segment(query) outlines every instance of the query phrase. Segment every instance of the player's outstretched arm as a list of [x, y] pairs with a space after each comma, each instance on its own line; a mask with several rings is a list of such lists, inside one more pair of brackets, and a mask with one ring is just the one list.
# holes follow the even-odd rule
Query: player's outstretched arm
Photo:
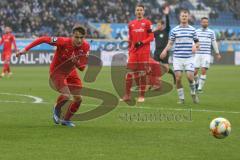
[[23, 54], [26, 54], [30, 49], [43, 43], [46, 43], [50, 45], [56, 46], [56, 45], [61, 43], [62, 42], [61, 39], [60, 39], [56, 37], [43, 36], [43, 37], [38, 38], [33, 41], [33, 42], [28, 45], [23, 49], [22, 50], [17, 52], [16, 56], [18, 57]]
[[168, 6], [164, 8], [166, 9], [163, 10], [164, 15], [165, 13], [166, 19], [166, 28], [165, 28], [168, 33], [170, 32], [170, 22], [169, 17], [170, 7]]
[[164, 59], [167, 55], [168, 51], [172, 48], [173, 44], [173, 41], [169, 40], [167, 45], [160, 55], [160, 59]]
[[17, 51], [16, 56], [16, 57], [20, 57], [21, 55], [26, 54], [27, 51], [26, 51], [24, 47], [23, 49], [19, 51], [20, 50]]
[[48, 41], [48, 37], [41, 37], [34, 40], [34, 41], [21, 50], [17, 52], [16, 57], [20, 57], [22, 55], [27, 53], [27, 51], [28, 51], [32, 48], [38, 45], [43, 43], [47, 43]]

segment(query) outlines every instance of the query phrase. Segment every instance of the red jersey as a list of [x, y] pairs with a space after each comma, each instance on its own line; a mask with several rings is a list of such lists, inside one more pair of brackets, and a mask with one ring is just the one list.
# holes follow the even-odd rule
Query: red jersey
[[15, 36], [13, 34], [9, 33], [5, 34], [2, 36], [1, 42], [0, 40], [0, 45], [4, 44], [3, 45], [3, 53], [6, 54], [11, 54], [12, 50], [12, 43], [14, 46], [15, 50], [17, 50], [16, 42], [15, 40]]
[[30, 44], [26, 47], [25, 46], [26, 52], [35, 46], [36, 46], [42, 43], [46, 43], [57, 47], [51, 64], [50, 65], [50, 75], [54, 72], [65, 74], [70, 74], [76, 67], [82, 70], [84, 69], [87, 63], [87, 59], [90, 47], [89, 43], [85, 40], [84, 39], [82, 45], [77, 47], [73, 45], [73, 43], [72, 38], [60, 37], [51, 37], [45, 36], [37, 39]]
[[[129, 43], [130, 41], [129, 52], [132, 53], [139, 53], [150, 54], [150, 42], [153, 41], [154, 37], [154, 35], [152, 32], [152, 22], [147, 19], [144, 19], [140, 20], [135, 20], [131, 21], [128, 25], [129, 33]], [[139, 41], [143, 42], [143, 46], [142, 46], [137, 49], [136, 49], [134, 45]]]

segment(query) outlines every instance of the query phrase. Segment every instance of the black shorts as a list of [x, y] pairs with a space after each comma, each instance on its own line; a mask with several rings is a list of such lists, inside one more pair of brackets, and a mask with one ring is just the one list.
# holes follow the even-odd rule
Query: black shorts
[[169, 64], [168, 60], [169, 58], [169, 54], [167, 54], [167, 55], [164, 59], [160, 59], [160, 54], [161, 54], [163, 50], [155, 50], [154, 55], [154, 60], [155, 60], [164, 64]]

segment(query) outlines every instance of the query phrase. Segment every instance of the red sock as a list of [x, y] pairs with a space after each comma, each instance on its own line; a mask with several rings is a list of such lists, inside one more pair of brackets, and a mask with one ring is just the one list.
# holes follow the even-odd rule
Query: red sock
[[65, 120], [69, 121], [74, 114], [75, 113], [76, 113], [80, 106], [81, 102], [79, 101], [75, 102], [73, 102], [70, 104], [68, 109], [64, 117], [64, 121]]
[[155, 83], [155, 78], [151, 73], [149, 76], [149, 85], [153, 86]]
[[134, 72], [134, 79], [137, 86], [140, 86], [140, 77], [139, 72]]
[[126, 81], [126, 86], [125, 91], [127, 92], [124, 92], [128, 95], [130, 95], [130, 90], [132, 86], [132, 82], [133, 76], [131, 73], [127, 73], [125, 81]]
[[144, 97], [146, 86], [146, 75], [145, 72], [142, 76], [141, 74], [140, 81], [140, 96], [143, 97]]
[[5, 62], [3, 66], [3, 71], [1, 72], [6, 73], [7, 71], [7, 64]]
[[8, 63], [6, 67], [6, 70], [9, 74], [10, 72], [10, 64]]
[[63, 95], [60, 95], [57, 100], [57, 104], [55, 106], [56, 108], [61, 109], [61, 108], [68, 100], [69, 99], [65, 96]]
[[160, 85], [159, 77], [161, 76], [161, 70], [160, 66], [158, 62], [155, 62], [151, 64], [151, 72], [152, 70], [150, 77], [151, 86], [152, 85]]

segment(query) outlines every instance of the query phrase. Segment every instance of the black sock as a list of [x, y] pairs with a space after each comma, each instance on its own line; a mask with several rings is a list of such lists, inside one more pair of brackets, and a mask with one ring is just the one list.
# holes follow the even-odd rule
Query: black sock
[[174, 84], [176, 84], [176, 78], [173, 70], [171, 69], [169, 69], [168, 73], [172, 75], [173, 76]]

